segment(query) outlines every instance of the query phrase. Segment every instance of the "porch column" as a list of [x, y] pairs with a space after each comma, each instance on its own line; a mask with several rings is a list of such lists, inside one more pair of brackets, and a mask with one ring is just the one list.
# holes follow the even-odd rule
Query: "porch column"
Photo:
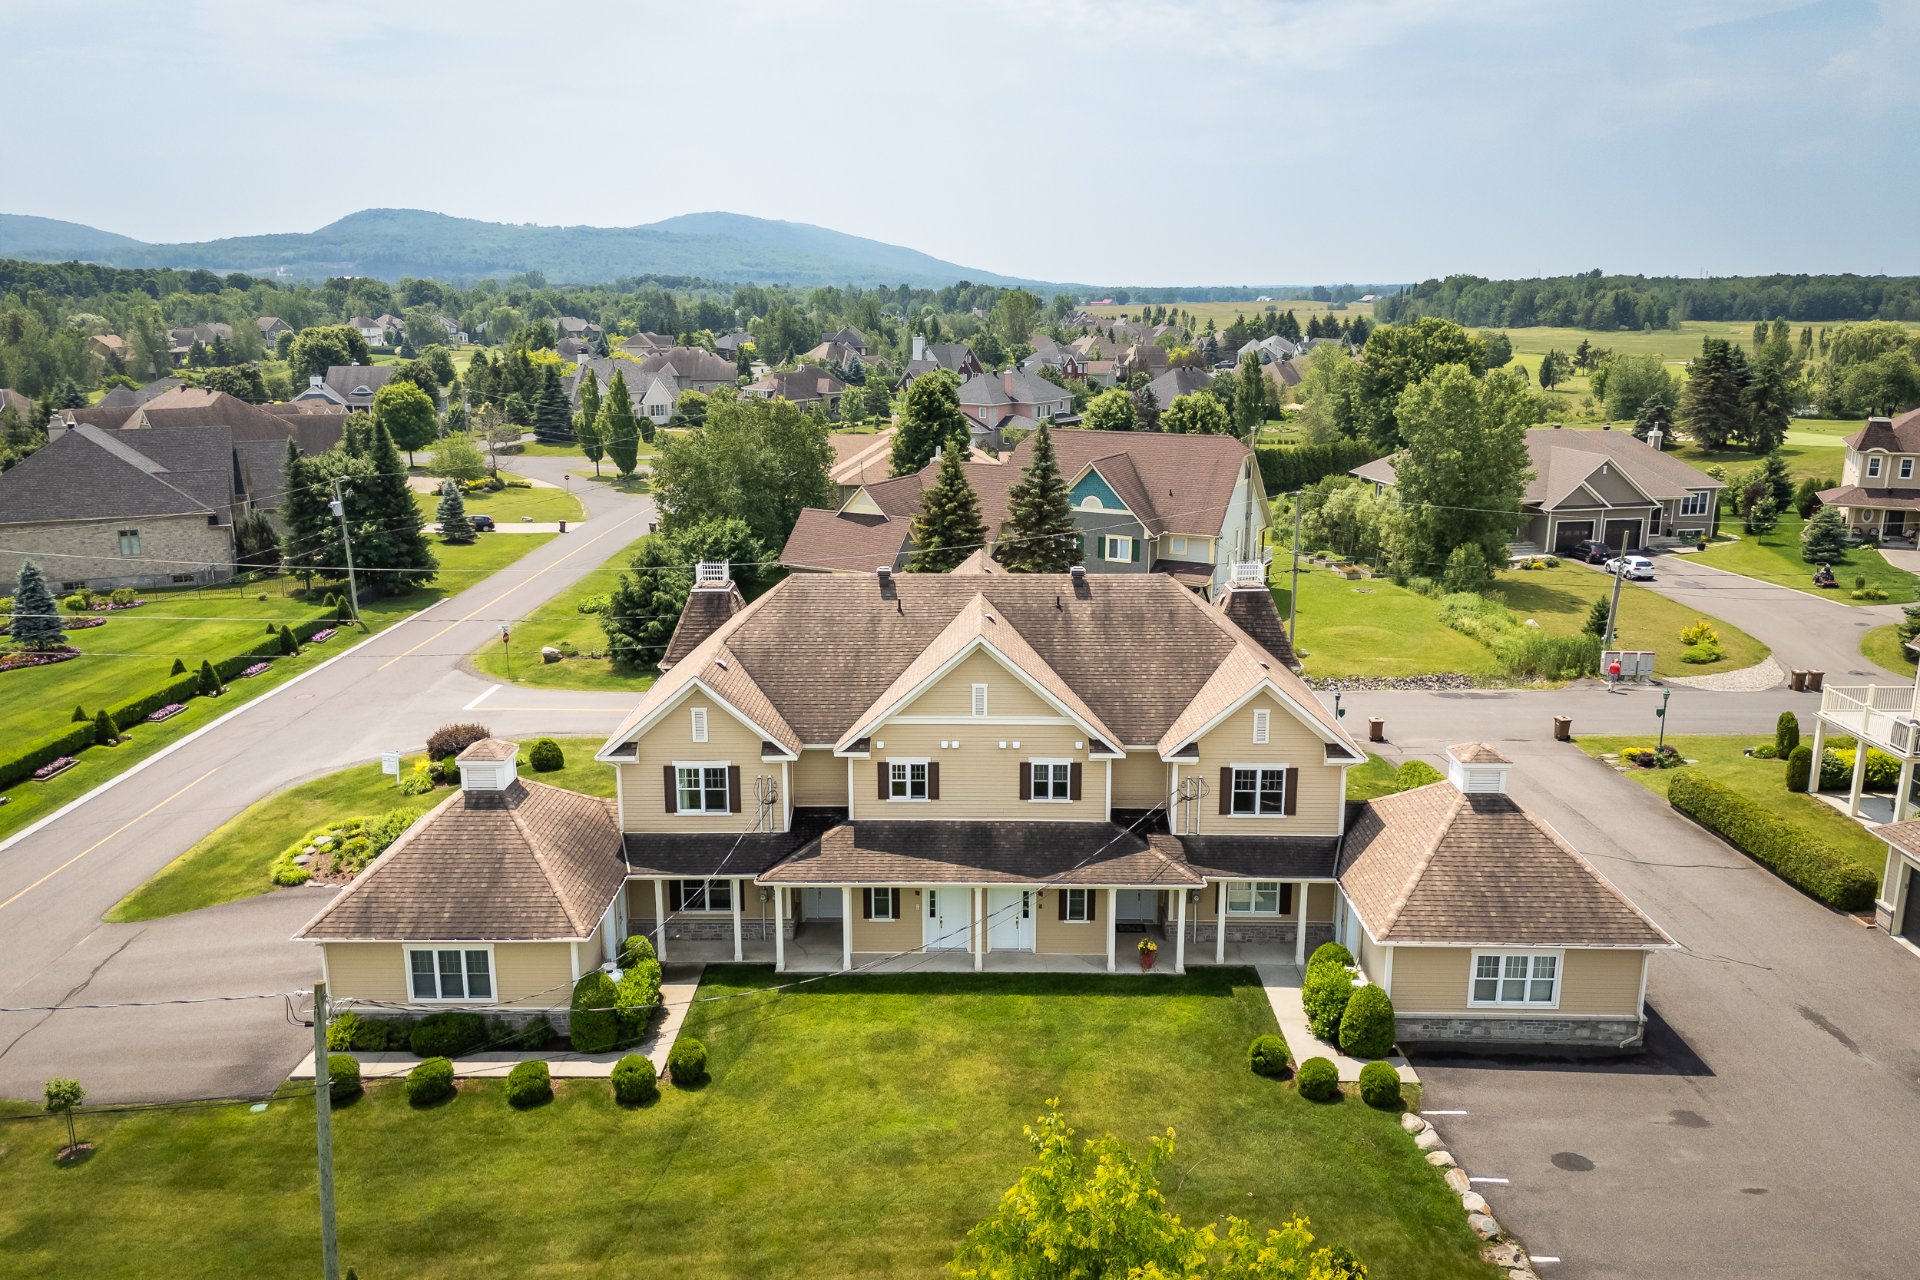
[[1221, 965], [1225, 964], [1226, 926], [1226, 907], [1227, 901], [1225, 881], [1215, 881], [1214, 886], [1217, 898], [1217, 909], [1215, 963]]
[[1109, 888], [1106, 892], [1106, 963], [1108, 972], [1114, 972], [1116, 968], [1116, 931], [1117, 889]]
[[654, 938], [656, 957], [663, 965], [666, 961], [666, 939], [665, 935], [666, 919], [664, 881], [655, 877], [653, 884], [655, 903], [655, 923]]
[[1915, 769], [1915, 760], [1910, 756], [1902, 760], [1894, 803], [1893, 822], [1903, 821], [1907, 815], [1908, 800]]
[[843, 954], [843, 971], [850, 971], [853, 967], [853, 955], [852, 922], [854, 910], [854, 889], [850, 886], [842, 886]]
[[1825, 726], [1824, 719], [1816, 713], [1810, 747], [1812, 759], [1808, 791], [1812, 794], [1818, 794], [1820, 790], [1820, 768], [1824, 746]]
[[785, 972], [784, 939], [785, 905], [786, 890], [784, 886], [775, 886], [774, 901], [774, 936], [776, 957], [775, 972]]
[[986, 926], [984, 908], [985, 890], [981, 887], [975, 887], [970, 890], [971, 900], [972, 934], [970, 941], [974, 969], [977, 973], [983, 970], [984, 956], [986, 949]]
[[1300, 882], [1297, 886], [1298, 905], [1297, 912], [1295, 959], [1296, 967], [1304, 966], [1306, 958], [1307, 903], [1310, 886], [1305, 882]]
[[1869, 751], [1869, 743], [1863, 734], [1856, 741], [1856, 757], [1851, 782], [1847, 813], [1854, 818], [1859, 815], [1864, 782], [1865, 769]]
[[733, 944], [733, 959], [736, 964], [743, 960], [741, 888], [742, 882], [738, 877], [730, 880], [730, 895]]
[[1186, 907], [1187, 891], [1183, 888], [1174, 890], [1176, 897], [1176, 924], [1177, 928], [1175, 962], [1175, 974], [1183, 974], [1186, 936]]

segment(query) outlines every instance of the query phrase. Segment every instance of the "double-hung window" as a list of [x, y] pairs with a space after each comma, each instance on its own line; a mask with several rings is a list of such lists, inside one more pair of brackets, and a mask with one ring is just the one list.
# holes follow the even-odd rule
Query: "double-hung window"
[[710, 765], [676, 765], [676, 806], [679, 813], [730, 813], [728, 778], [728, 767], [723, 764]]
[[679, 910], [686, 912], [730, 912], [732, 908], [732, 882], [724, 879], [710, 880], [683, 880], [678, 882]]
[[1093, 897], [1095, 890], [1083, 888], [1067, 888], [1059, 891], [1063, 894], [1062, 911], [1062, 919], [1069, 923], [1087, 923], [1094, 919]]
[[1899, 479], [1904, 480], [1909, 480], [1913, 478], [1915, 461], [1912, 457], [1902, 457], [1899, 462]]
[[1236, 816], [1282, 816], [1285, 812], [1286, 770], [1284, 766], [1234, 766], [1231, 771], [1232, 787], [1229, 812]]
[[1867, 466], [1866, 475], [1870, 478], [1877, 478], [1881, 476], [1883, 471], [1884, 458], [1879, 455], [1870, 455], [1867, 459]]
[[485, 948], [409, 948], [408, 953], [410, 997], [414, 1001], [491, 1001], [494, 997], [489, 950]]
[[1131, 562], [1134, 558], [1134, 540], [1131, 536], [1105, 535], [1102, 541], [1102, 557], [1109, 562]]
[[1560, 974], [1560, 956], [1555, 953], [1475, 953], [1470, 1005], [1507, 1005], [1549, 1007], [1557, 1005]]
[[1290, 886], [1277, 881], [1241, 881], [1227, 883], [1225, 887], [1227, 898], [1226, 907], [1228, 914], [1278, 916], [1290, 911]]
[[897, 888], [868, 888], [863, 890], [867, 919], [879, 921], [892, 921], [899, 919], [901, 903], [901, 890]]
[[923, 801], [929, 799], [928, 761], [889, 761], [889, 800]]
[[1035, 761], [1030, 764], [1032, 776], [1031, 796], [1034, 801], [1066, 801], [1071, 799], [1071, 763], [1066, 761]]

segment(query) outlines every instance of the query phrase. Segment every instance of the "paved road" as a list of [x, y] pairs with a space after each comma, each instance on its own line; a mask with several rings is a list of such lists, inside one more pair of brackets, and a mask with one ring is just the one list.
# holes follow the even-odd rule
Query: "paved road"
[[[595, 733], [611, 730], [632, 700], [620, 695], [500, 688], [460, 668], [465, 657], [498, 633], [499, 620], [523, 617], [645, 531], [656, 515], [651, 499], [578, 484], [590, 519], [431, 610], [397, 625], [286, 690], [246, 706], [231, 720], [0, 852], [0, 1007], [171, 998], [181, 993], [279, 991], [309, 984], [315, 968], [311, 948], [286, 942], [289, 933], [325, 899], [319, 890], [266, 898], [147, 926], [101, 924], [100, 917], [123, 895], [249, 804], [296, 781], [376, 756], [382, 749], [414, 747], [478, 696], [494, 690], [478, 712], [500, 733]], [[205, 1005], [132, 1014], [0, 1014], [0, 1097], [37, 1096], [42, 1080], [57, 1073], [82, 1075], [96, 1100], [163, 1099], [269, 1088], [300, 1047], [300, 1031], [257, 1005]], [[518, 469], [558, 480], [566, 468], [559, 459], [522, 459]]]

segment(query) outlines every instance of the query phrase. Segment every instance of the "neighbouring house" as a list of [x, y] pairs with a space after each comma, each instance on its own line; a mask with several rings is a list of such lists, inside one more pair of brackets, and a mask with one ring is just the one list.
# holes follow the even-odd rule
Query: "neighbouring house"
[[[1527, 430], [1526, 444], [1533, 472], [1524, 493], [1519, 527], [1512, 549], [1516, 554], [1563, 553], [1582, 540], [1599, 539], [1618, 551], [1673, 545], [1705, 537], [1714, 524], [1718, 495], [1726, 484], [1660, 450], [1658, 441], [1642, 442], [1627, 432], [1552, 428]], [[1353, 469], [1351, 473], [1383, 492], [1397, 483], [1393, 457], [1385, 457]]]
[[1273, 391], [1281, 396], [1281, 403], [1286, 403], [1292, 389], [1300, 384], [1303, 374], [1294, 360], [1278, 360], [1261, 365], [1263, 374], [1268, 380]]
[[294, 332], [292, 326], [282, 318], [275, 316], [263, 316], [256, 319], [256, 327], [265, 346], [271, 352], [282, 334]]
[[126, 360], [131, 353], [131, 348], [125, 339], [116, 334], [103, 334], [89, 337], [86, 344], [88, 353], [102, 359], [112, 370], [124, 369]]
[[[620, 937], [648, 935], [662, 961], [756, 961], [782, 972], [841, 972], [903, 963], [952, 971], [1119, 971], [1146, 939], [1173, 973], [1193, 964], [1302, 963], [1315, 944], [1340, 939], [1360, 958], [1361, 976], [1396, 996], [1401, 1038], [1422, 1043], [1632, 1050], [1643, 1041], [1645, 956], [1671, 941], [1559, 837], [1504, 794], [1504, 760], [1479, 743], [1453, 748], [1449, 780], [1365, 805], [1346, 801], [1346, 772], [1367, 756], [1313, 692], [1220, 603], [1208, 604], [1164, 578], [981, 573], [789, 577], [749, 605], [720, 565], [702, 565], [661, 675], [595, 756], [615, 773], [615, 800], [585, 798], [518, 776], [515, 744], [488, 738], [461, 753], [462, 789], [428, 812], [295, 935], [316, 945], [334, 996], [415, 1014], [455, 1004], [563, 1020], [578, 977], [615, 964]], [[1231, 594], [1252, 610], [1275, 611], [1265, 586]], [[1123, 636], [1128, 661], [1116, 672], [1114, 643]]]
[[830, 415], [837, 412], [840, 400], [846, 391], [846, 384], [833, 374], [817, 366], [805, 365], [793, 370], [771, 370], [748, 384], [743, 390], [743, 394], [763, 399], [781, 398], [803, 407], [818, 406]]
[[445, 335], [445, 341], [451, 345], [465, 345], [469, 339], [469, 335], [459, 327], [458, 321], [445, 315], [437, 315], [436, 320]]
[[[834, 453], [834, 460], [828, 477], [837, 487], [840, 501], [845, 502], [863, 486], [880, 483], [891, 478], [891, 451], [897, 428], [889, 427], [875, 433], [834, 432], [829, 434], [828, 442]], [[975, 449], [970, 452], [970, 461], [984, 465], [997, 465], [1000, 460], [994, 455]]]
[[843, 342], [825, 340], [801, 355], [800, 359], [833, 368], [850, 368], [864, 363], [864, 353]]
[[123, 386], [113, 388], [90, 408], [94, 409], [131, 408], [147, 402], [167, 392], [184, 387], [185, 383], [179, 378], [170, 376], [155, 380], [136, 389], [130, 389]]
[[353, 317], [347, 322], [349, 326], [357, 330], [370, 347], [382, 347], [388, 345], [388, 333], [385, 326], [378, 320], [363, 315]]
[[868, 341], [864, 334], [856, 328], [848, 326], [825, 336], [824, 343], [844, 345], [865, 359], [869, 350]]
[[352, 364], [347, 366], [330, 366], [325, 375], [310, 375], [308, 386], [295, 394], [293, 400], [317, 399], [340, 405], [351, 411], [371, 411], [377, 391], [391, 380], [398, 366]]
[[1880, 541], [1910, 542], [1920, 530], [1920, 478], [1915, 475], [1920, 463], [1920, 410], [1913, 410], [1895, 417], [1877, 416], [1868, 418], [1861, 430], [1845, 438], [1846, 452], [1838, 486], [1819, 492], [1819, 501], [1840, 511], [1854, 537], [1870, 536]]
[[729, 360], [736, 360], [742, 346], [752, 345], [753, 341], [751, 334], [745, 331], [737, 330], [715, 338], [715, 349], [718, 354]]
[[224, 322], [208, 322], [169, 330], [169, 353], [174, 368], [186, 365], [195, 346], [210, 348], [216, 340], [226, 342], [232, 342], [232, 327]]
[[554, 324], [557, 338], [571, 338], [585, 341], [591, 344], [599, 342], [605, 337], [601, 326], [587, 319], [571, 316], [555, 317]]
[[676, 346], [676, 340], [672, 335], [647, 332], [641, 332], [633, 335], [622, 344], [621, 350], [639, 360], [651, 355], [670, 350]]
[[1906, 819], [1875, 827], [1873, 832], [1888, 844], [1881, 890], [1875, 901], [1875, 924], [1909, 949], [1920, 955], [1920, 819]]
[[[1920, 764], [1920, 676], [1911, 684], [1834, 685], [1822, 682], [1809, 745], [1814, 762], [1822, 760], [1829, 734], [1864, 742], [1900, 763], [1891, 803], [1891, 827], [1896, 830], [1909, 826], [1909, 814], [1920, 812], [1920, 786], [1916, 779], [1916, 766]], [[1856, 751], [1845, 811], [1851, 817], [1860, 818], [1863, 808], [1870, 753]], [[1881, 886], [1887, 904], [1904, 903], [1903, 887], [1890, 878]], [[1810, 783], [1815, 794], [1821, 790], [1817, 767]], [[1910, 641], [1905, 651], [1913, 657], [1919, 652]], [[1916, 913], [1914, 924], [1920, 925], [1920, 913]]]
[[669, 376], [681, 391], [690, 390], [709, 393], [722, 387], [735, 387], [738, 381], [738, 372], [734, 362], [697, 346], [672, 346], [649, 354], [638, 362], [641, 374]]
[[1074, 422], [1071, 393], [1044, 378], [1013, 368], [994, 373], [978, 373], [966, 379], [959, 388], [959, 407], [968, 422], [973, 447], [997, 451], [1004, 447], [1003, 432], [1012, 427], [1029, 432], [1041, 421]]
[[[1094, 574], [1168, 574], [1193, 589], [1213, 595], [1223, 590], [1234, 565], [1262, 559], [1270, 512], [1254, 453], [1236, 437], [1063, 430], [1051, 433], [1060, 468], [1069, 487], [1082, 565]], [[931, 463], [918, 473], [862, 484], [834, 510], [804, 509], [782, 554], [782, 564], [796, 571], [870, 573], [878, 566], [899, 567], [910, 553], [909, 532], [923, 489], [931, 484], [936, 467]], [[967, 469], [991, 537], [997, 537], [1006, 513], [1009, 492], [1031, 457], [1031, 437], [1022, 440], [998, 464], [969, 463]]]
[[1203, 369], [1187, 366], [1171, 367], [1150, 381], [1146, 387], [1154, 395], [1154, 403], [1163, 413], [1179, 396], [1207, 390], [1213, 386], [1215, 379], [1211, 373]]
[[593, 354], [594, 348], [592, 343], [581, 338], [568, 337], [557, 340], [553, 350], [561, 359], [571, 362], [576, 362]]
[[1172, 365], [1168, 352], [1156, 344], [1141, 342], [1127, 347], [1116, 362], [1115, 369], [1118, 378], [1124, 380], [1142, 372], [1152, 378], [1164, 372]]
[[1278, 335], [1271, 335], [1266, 337], [1252, 340], [1242, 345], [1235, 354], [1236, 363], [1250, 353], [1257, 354], [1262, 364], [1289, 361], [1301, 354], [1303, 347]]
[[36, 408], [35, 400], [21, 392], [10, 388], [0, 388], [0, 412], [11, 411], [20, 417], [23, 422], [32, 422]]
[[984, 367], [971, 347], [964, 343], [927, 343], [923, 335], [915, 334], [911, 340], [910, 357], [904, 371], [896, 385], [896, 390], [904, 390], [921, 374], [941, 369], [951, 371], [962, 381], [983, 372]]
[[636, 415], [646, 418], [657, 427], [666, 425], [672, 418], [682, 387], [667, 368], [651, 373], [627, 359], [583, 357], [565, 380], [572, 409], [578, 410], [581, 389], [586, 375], [595, 377], [603, 404], [616, 372], [623, 374]]
[[1058, 343], [1044, 335], [1035, 335], [1032, 344], [1034, 350], [1019, 366], [1021, 370], [1037, 377], [1042, 368], [1052, 368], [1071, 382], [1086, 378], [1086, 359], [1071, 347]]

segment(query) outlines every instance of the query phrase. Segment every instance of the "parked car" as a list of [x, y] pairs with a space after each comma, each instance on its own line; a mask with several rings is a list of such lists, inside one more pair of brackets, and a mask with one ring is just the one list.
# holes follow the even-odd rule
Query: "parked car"
[[1619, 575], [1631, 580], [1652, 581], [1655, 577], [1655, 569], [1651, 560], [1643, 556], [1629, 554], [1609, 559], [1604, 565], [1605, 571], [1611, 575]]
[[468, 518], [471, 525], [476, 532], [487, 532], [494, 531], [496, 527], [495, 518], [485, 514], [470, 514]]
[[1574, 543], [1566, 554], [1571, 558], [1589, 564], [1600, 564], [1615, 556], [1615, 551], [1603, 541], [1588, 539]]

